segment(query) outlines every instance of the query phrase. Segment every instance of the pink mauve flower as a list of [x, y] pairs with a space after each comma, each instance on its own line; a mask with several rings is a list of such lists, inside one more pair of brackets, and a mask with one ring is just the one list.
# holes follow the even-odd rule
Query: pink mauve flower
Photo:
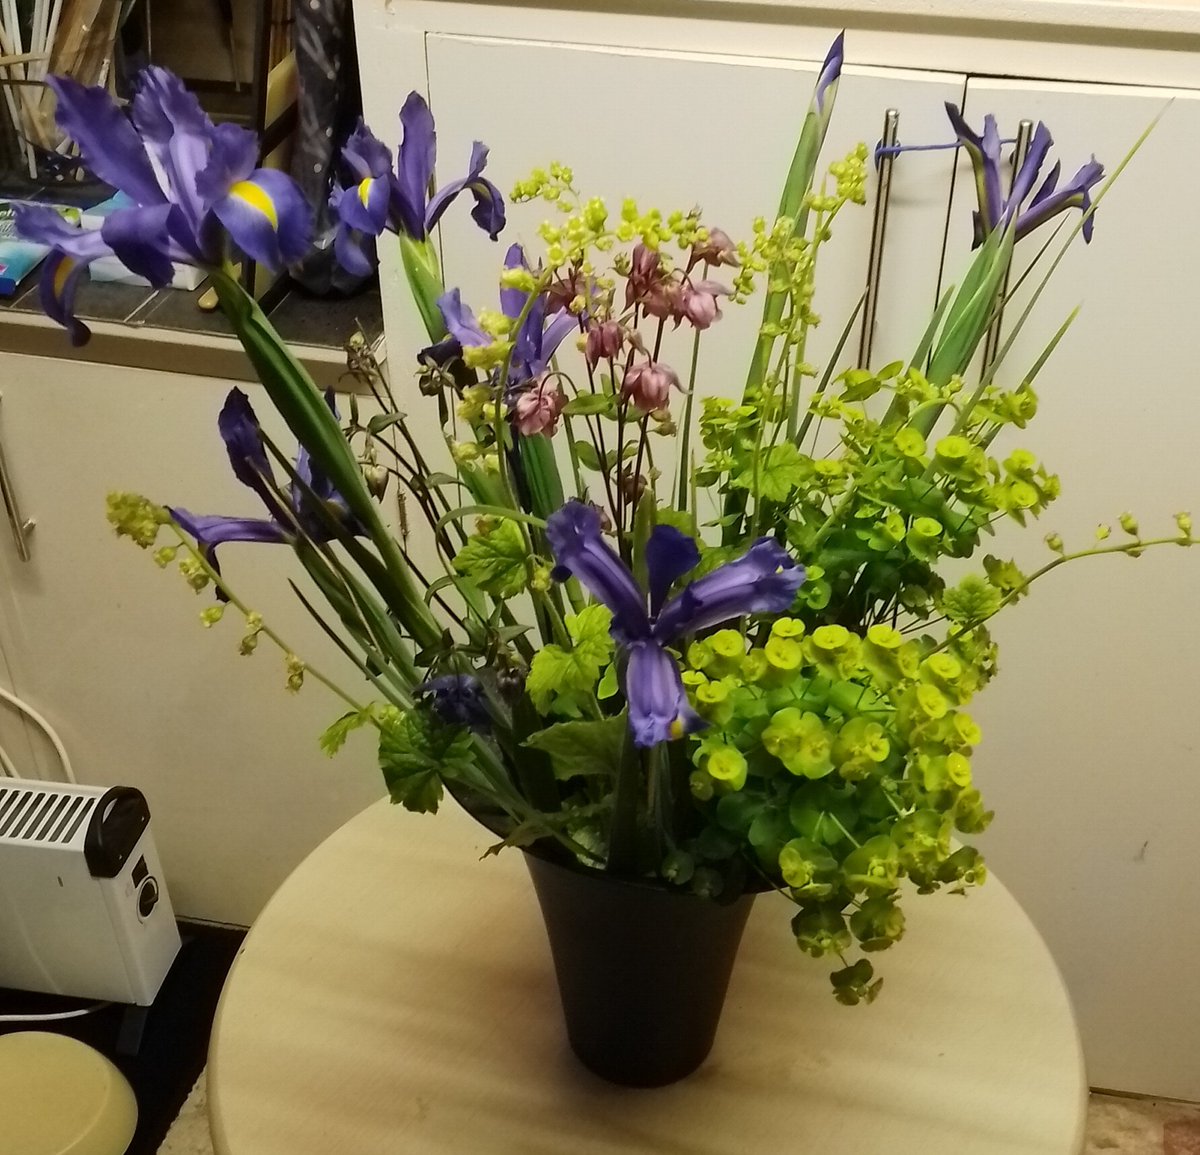
[[717, 300], [717, 295], [731, 295], [730, 290], [716, 282], [705, 280], [691, 286], [685, 286], [683, 293], [683, 313], [696, 329], [705, 330], [722, 315]]
[[613, 320], [590, 324], [586, 336], [585, 356], [589, 364], [594, 367], [600, 360], [616, 358], [622, 348], [624, 337], [619, 323]]
[[552, 436], [556, 431], [558, 419], [567, 402], [566, 397], [557, 383], [550, 384], [545, 381], [531, 386], [518, 397], [513, 406], [513, 419], [518, 432], [526, 437], [545, 432]]
[[660, 362], [647, 361], [634, 366], [625, 373], [621, 389], [622, 397], [632, 401], [635, 407], [642, 412], [647, 413], [662, 409], [668, 404], [671, 386], [682, 389], [678, 375], [668, 366]]
[[707, 241], [702, 244], [698, 243], [693, 246], [692, 258], [695, 263], [705, 262], [714, 266], [739, 266], [740, 262], [734, 242], [724, 231], [718, 228], [709, 228]]
[[665, 278], [659, 253], [639, 242], [634, 248], [631, 255], [631, 265], [626, 286], [626, 308], [655, 291]]

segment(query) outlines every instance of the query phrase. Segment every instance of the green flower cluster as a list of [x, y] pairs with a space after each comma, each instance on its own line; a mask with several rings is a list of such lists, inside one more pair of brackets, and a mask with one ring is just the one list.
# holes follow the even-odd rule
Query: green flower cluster
[[[901, 880], [908, 877], [921, 892], [980, 883], [985, 875], [982, 859], [972, 848], [955, 849], [952, 833], [978, 834], [992, 818], [972, 781], [970, 757], [982, 735], [964, 707], [994, 672], [994, 648], [983, 629], [953, 633], [948, 644], [908, 639], [890, 626], [878, 623], [860, 634], [833, 623], [809, 629], [801, 619], [788, 617], [763, 627], [750, 644], [739, 630], [724, 629], [688, 647], [685, 680], [692, 702], [710, 725], [692, 745], [691, 794], [715, 827], [731, 835], [730, 846], [751, 847], [757, 871], [799, 905], [792, 925], [799, 947], [816, 958], [836, 954], [844, 964], [833, 980], [838, 999], [850, 1003], [873, 999], [879, 985], [867, 960], [850, 964], [845, 956], [854, 946], [871, 953], [888, 947], [903, 935], [904, 917], [899, 904]], [[712, 853], [713, 838], [692, 849]]]

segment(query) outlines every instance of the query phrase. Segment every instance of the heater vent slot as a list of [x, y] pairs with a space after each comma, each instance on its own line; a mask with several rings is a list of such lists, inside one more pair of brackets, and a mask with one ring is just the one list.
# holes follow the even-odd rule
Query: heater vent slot
[[97, 800], [94, 796], [73, 795], [57, 790], [43, 790], [0, 786], [0, 839], [44, 844], [69, 845], [94, 808]]

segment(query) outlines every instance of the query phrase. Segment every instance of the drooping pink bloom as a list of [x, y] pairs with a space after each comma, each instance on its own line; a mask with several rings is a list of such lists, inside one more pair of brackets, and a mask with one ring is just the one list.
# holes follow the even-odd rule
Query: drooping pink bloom
[[647, 413], [663, 409], [668, 404], [671, 387], [682, 390], [679, 377], [671, 367], [661, 362], [647, 361], [634, 366], [625, 373], [622, 383], [621, 392], [623, 398], [630, 400], [639, 411]]
[[713, 266], [740, 266], [735, 243], [724, 231], [718, 228], [709, 228], [708, 238], [704, 243], [697, 242], [692, 248], [692, 261], [697, 264], [703, 262]]
[[558, 383], [544, 379], [523, 391], [513, 403], [512, 414], [514, 425], [522, 436], [532, 436], [544, 432], [552, 436], [556, 431], [559, 417], [567, 402], [567, 398]]
[[692, 285], [684, 285], [682, 308], [684, 316], [696, 329], [705, 330], [722, 315], [716, 298], [721, 295], [727, 296], [731, 295], [730, 290], [716, 281], [706, 280]]
[[614, 319], [589, 325], [586, 336], [585, 347], [585, 355], [588, 363], [594, 367], [601, 360], [616, 358], [622, 348], [624, 337], [620, 324]]

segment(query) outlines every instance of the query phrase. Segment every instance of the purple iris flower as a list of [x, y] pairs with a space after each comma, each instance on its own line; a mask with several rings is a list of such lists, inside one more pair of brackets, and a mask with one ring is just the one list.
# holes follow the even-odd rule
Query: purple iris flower
[[436, 133], [433, 117], [423, 97], [412, 91], [399, 113], [403, 134], [394, 168], [391, 151], [360, 121], [342, 152], [343, 165], [355, 182], [352, 187], [335, 188], [330, 203], [340, 223], [335, 243], [338, 260], [350, 272], [364, 277], [375, 268], [375, 238], [388, 230], [423, 242], [454, 199], [462, 192], [470, 191], [475, 201], [471, 217], [495, 241], [505, 224], [505, 205], [499, 189], [482, 175], [489, 154], [485, 144], [474, 142], [467, 175], [446, 185], [430, 195], [436, 159]]
[[547, 519], [546, 535], [556, 563], [555, 577], [560, 581], [573, 574], [612, 614], [611, 635], [629, 654], [624, 686], [634, 743], [644, 748], [700, 729], [704, 724], [689, 704], [676, 661], [664, 647], [680, 637], [750, 613], [780, 613], [789, 609], [806, 573], [777, 541], [763, 537], [740, 558], [721, 566], [688, 585], [670, 601], [665, 600], [672, 585], [699, 564], [700, 556], [696, 542], [673, 526], [656, 525], [647, 543], [648, 599], [616, 552], [602, 538], [600, 513], [594, 508], [573, 499]]
[[97, 232], [74, 228], [48, 207], [18, 207], [15, 220], [20, 236], [52, 247], [43, 269], [40, 291], [45, 312], [67, 328], [75, 345], [85, 343], [89, 329], [74, 316], [73, 299], [81, 276], [91, 260], [115, 254], [128, 268], [158, 286], [171, 282], [173, 262], [218, 269], [227, 260], [227, 236], [252, 260], [276, 269], [297, 259], [308, 249], [312, 214], [297, 185], [284, 172], [257, 167], [259, 142], [253, 133], [230, 124], [214, 125], [177, 76], [157, 66], [142, 71], [132, 105], [132, 124], [105, 88], [83, 86], [68, 77], [48, 77], [57, 100], [56, 119], [63, 132], [77, 143], [86, 166], [95, 176], [121, 190], [135, 203], [111, 214]]
[[441, 676], [426, 680], [414, 690], [414, 697], [426, 700], [434, 712], [443, 722], [475, 729], [490, 727], [491, 718], [480, 681], [472, 675], [457, 674]]
[[[261, 428], [248, 396], [236, 387], [229, 393], [217, 421], [235, 477], [259, 495], [271, 516], [266, 519], [193, 514], [182, 508], [170, 508], [171, 517], [195, 539], [206, 560], [217, 570], [216, 547], [227, 542], [251, 542], [292, 543], [300, 533], [319, 541], [329, 541], [334, 535], [327, 521], [313, 506], [314, 497], [338, 525], [353, 533], [362, 532], [343, 499], [320, 471], [314, 468], [306, 450], [301, 446], [295, 462], [295, 471], [302, 484], [291, 483], [284, 492], [287, 501], [281, 500], [264, 444]], [[336, 419], [338, 415], [331, 389], [324, 397]]]
[[1037, 124], [1025, 157], [1014, 178], [1007, 199], [1003, 195], [1001, 175], [1001, 140], [994, 115], [985, 116], [983, 134], [978, 134], [968, 125], [957, 107], [948, 101], [946, 108], [959, 145], [969, 154], [975, 174], [979, 207], [974, 216], [976, 248], [995, 229], [1015, 222], [1015, 239], [1019, 240], [1046, 221], [1069, 208], [1078, 208], [1086, 214], [1082, 230], [1086, 243], [1092, 239], [1094, 217], [1088, 213], [1092, 203], [1090, 191], [1104, 177], [1104, 168], [1094, 157], [1060, 188], [1061, 163], [1056, 163], [1041, 185], [1033, 192], [1054, 139], [1043, 122]]
[[[514, 339], [515, 345], [510, 366], [508, 387], [516, 388], [537, 380], [545, 373], [557, 348], [568, 334], [579, 329], [579, 319], [565, 309], [555, 313], [546, 321], [546, 296], [543, 292], [533, 303], [525, 320]], [[424, 353], [444, 362], [459, 356], [463, 347], [491, 345], [495, 339], [482, 329], [470, 308], [463, 303], [458, 288], [441, 295], [437, 303], [451, 339]], [[500, 292], [501, 311], [513, 322], [521, 315], [529, 296], [528, 291], [503, 287]], [[528, 267], [522, 246], [514, 243], [508, 250], [505, 260], [505, 269]]]

